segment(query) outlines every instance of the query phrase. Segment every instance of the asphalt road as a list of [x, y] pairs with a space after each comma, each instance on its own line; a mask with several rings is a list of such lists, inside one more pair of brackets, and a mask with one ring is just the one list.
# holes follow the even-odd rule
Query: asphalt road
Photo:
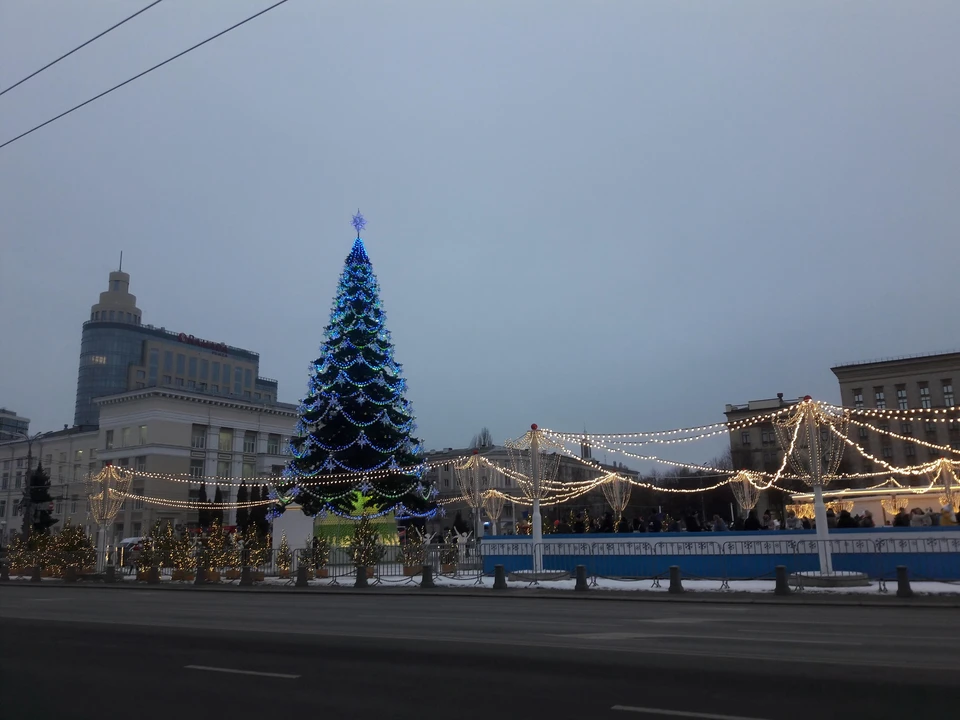
[[464, 597], [263, 594], [0, 586], [0, 715], [6, 720], [60, 717], [81, 718], [260, 717], [282, 714], [317, 714], [324, 718], [518, 718], [585, 719], [676, 718], [783, 720], [818, 718], [901, 718], [922, 709], [924, 716], [956, 717], [960, 656], [953, 630], [960, 624], [960, 610], [931, 608], [815, 607]]

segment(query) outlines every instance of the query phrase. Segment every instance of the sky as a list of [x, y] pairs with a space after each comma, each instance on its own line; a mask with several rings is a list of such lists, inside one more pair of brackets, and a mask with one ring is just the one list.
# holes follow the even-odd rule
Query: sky
[[[260, 352], [262, 375], [280, 380], [280, 400], [296, 402], [305, 389], [308, 363], [316, 357], [339, 274], [352, 242], [351, 216], [359, 207], [369, 221], [364, 236], [426, 448], [461, 447], [484, 425], [498, 442], [521, 435], [531, 423], [564, 431], [633, 432], [721, 422], [725, 405], [782, 394], [840, 401], [832, 366], [839, 363], [960, 348], [957, 278], [960, 265], [959, 2], [885, 1], [708, 2], [608, 0], [292, 1], [0, 151], [0, 404], [31, 418], [32, 432], [72, 423], [81, 329], [121, 252], [145, 322]], [[269, 5], [270, 0], [168, 0], [0, 98], [0, 143]], [[123, 0], [0, 0], [0, 90], [148, 3]], [[683, 451], [700, 462], [716, 454], [721, 443]]]

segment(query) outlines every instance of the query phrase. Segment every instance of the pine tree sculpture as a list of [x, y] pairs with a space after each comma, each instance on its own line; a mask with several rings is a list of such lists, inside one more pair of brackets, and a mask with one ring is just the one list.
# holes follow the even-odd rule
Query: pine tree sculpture
[[319, 356], [311, 365], [308, 390], [299, 407], [298, 436], [291, 441], [292, 460], [284, 472], [286, 480], [280, 491], [288, 498], [293, 494], [306, 515], [323, 515], [329, 511], [355, 519], [350, 513], [351, 494], [359, 490], [385, 514], [394, 511], [399, 515], [430, 517], [437, 511], [432, 499], [435, 492], [421, 480], [424, 470], [411, 404], [405, 398], [406, 384], [396, 359], [380, 298], [377, 280], [359, 233], [366, 223], [359, 213], [353, 219], [358, 234], [343, 269]]

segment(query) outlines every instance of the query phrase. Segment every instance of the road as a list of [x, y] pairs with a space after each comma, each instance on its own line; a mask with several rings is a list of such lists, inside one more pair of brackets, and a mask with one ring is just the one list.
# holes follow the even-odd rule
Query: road
[[268, 717], [277, 713], [318, 714], [325, 718], [563, 718], [616, 720], [680, 718], [780, 720], [819, 718], [902, 718], [922, 707], [924, 716], [954, 717], [960, 657], [949, 629], [958, 627], [959, 610], [932, 608], [823, 607], [389, 595], [279, 594], [2, 586], [0, 594], [0, 714], [4, 718], [165, 718], [187, 713], [196, 717]]

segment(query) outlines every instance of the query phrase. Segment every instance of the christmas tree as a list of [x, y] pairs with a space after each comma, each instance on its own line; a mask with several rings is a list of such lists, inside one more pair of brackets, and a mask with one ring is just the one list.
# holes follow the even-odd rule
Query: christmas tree
[[28, 512], [24, 513], [23, 527], [22, 531], [25, 536], [29, 536], [31, 532], [45, 534], [57, 521], [52, 512], [53, 500], [50, 494], [50, 477], [39, 462], [37, 466], [29, 476], [28, 495]]
[[385, 322], [377, 280], [359, 233], [366, 223], [359, 212], [352, 220], [358, 234], [343, 269], [318, 359], [312, 364], [307, 393], [299, 406], [298, 436], [291, 441], [292, 460], [283, 473], [287, 480], [280, 490], [295, 495], [305, 514], [316, 515], [330, 511], [350, 517], [351, 495], [358, 489], [385, 513], [392, 511], [421, 518], [435, 514], [431, 488], [424, 484], [420, 441], [412, 436], [416, 429], [411, 404], [405, 398], [406, 387]]

